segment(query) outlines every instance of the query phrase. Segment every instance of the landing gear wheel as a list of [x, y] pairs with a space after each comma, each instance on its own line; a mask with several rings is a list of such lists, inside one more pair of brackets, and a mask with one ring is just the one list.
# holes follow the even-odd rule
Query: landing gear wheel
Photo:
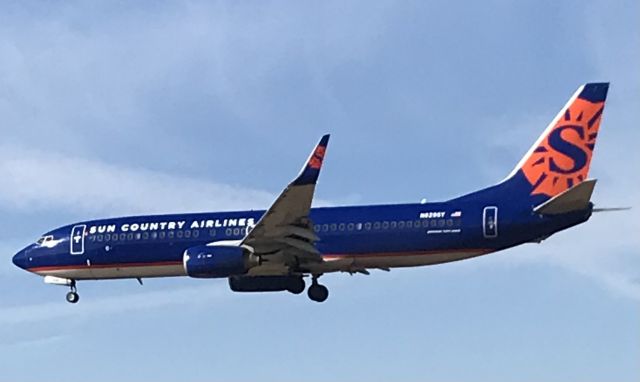
[[306, 287], [304, 279], [302, 277], [298, 277], [298, 278], [292, 280], [289, 284], [287, 288], [287, 291], [293, 294], [300, 294], [304, 291]]
[[327, 288], [323, 285], [315, 283], [309, 287], [307, 292], [310, 299], [316, 302], [324, 302], [328, 297], [329, 292]]
[[66, 294], [66, 298], [67, 302], [74, 304], [78, 302], [79, 300], [79, 296], [76, 291], [71, 291]]

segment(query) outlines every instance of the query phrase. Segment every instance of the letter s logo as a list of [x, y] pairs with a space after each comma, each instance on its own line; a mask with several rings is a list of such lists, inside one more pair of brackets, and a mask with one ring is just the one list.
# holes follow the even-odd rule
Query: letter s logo
[[584, 141], [584, 131], [583, 127], [574, 125], [564, 125], [553, 130], [548, 137], [548, 143], [551, 148], [558, 153], [563, 155], [572, 160], [572, 165], [562, 165], [564, 161], [556, 155], [554, 155], [550, 158], [549, 169], [554, 172], [562, 174], [571, 174], [580, 170], [586, 166], [588, 159], [587, 153], [583, 149], [575, 144], [579, 142], [569, 141], [562, 137], [562, 131], [571, 130], [578, 134], [580, 141]]

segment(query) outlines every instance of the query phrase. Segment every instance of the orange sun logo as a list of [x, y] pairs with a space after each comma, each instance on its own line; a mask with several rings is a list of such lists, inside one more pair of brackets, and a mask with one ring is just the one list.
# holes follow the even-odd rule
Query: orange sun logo
[[578, 98], [565, 111], [558, 121], [527, 159], [522, 169], [527, 179], [532, 186], [532, 194], [543, 194], [549, 196], [555, 196], [587, 178], [591, 158], [598, 132], [604, 102], [594, 103]]
[[315, 150], [312, 156], [309, 161], [308, 166], [313, 169], [320, 169], [322, 165], [326, 150], [326, 146], [318, 146]]

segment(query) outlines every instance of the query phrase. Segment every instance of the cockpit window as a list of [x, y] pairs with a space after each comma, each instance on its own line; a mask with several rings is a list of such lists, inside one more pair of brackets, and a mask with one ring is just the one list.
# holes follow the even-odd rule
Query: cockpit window
[[45, 243], [53, 240], [53, 236], [51, 235], [46, 235], [48, 236], [43, 236], [39, 238], [36, 242], [38, 245], [42, 245]]

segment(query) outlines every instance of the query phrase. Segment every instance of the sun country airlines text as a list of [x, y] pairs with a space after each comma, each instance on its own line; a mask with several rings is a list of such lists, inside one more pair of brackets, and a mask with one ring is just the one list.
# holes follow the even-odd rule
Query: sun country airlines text
[[238, 227], [255, 226], [255, 218], [229, 218], [227, 219], [217, 219], [186, 221], [170, 221], [148, 222], [142, 222], [124, 223], [120, 225], [115, 224], [105, 225], [97, 225], [89, 226], [88, 234], [103, 233], [126, 232], [151, 231], [193, 229], [229, 227]]

